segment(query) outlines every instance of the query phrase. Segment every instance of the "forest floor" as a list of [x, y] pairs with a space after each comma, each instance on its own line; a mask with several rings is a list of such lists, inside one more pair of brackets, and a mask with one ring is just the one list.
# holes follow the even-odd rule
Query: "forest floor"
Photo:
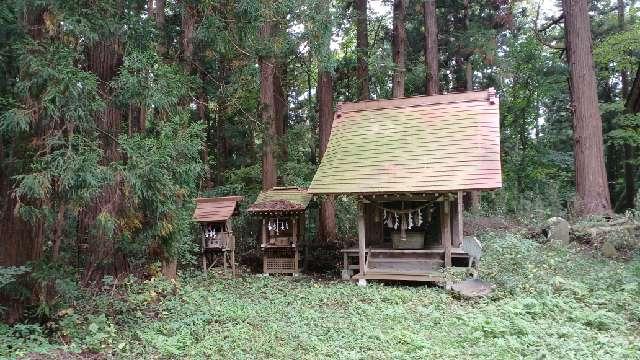
[[0, 356], [33, 358], [146, 358], [357, 359], [449, 358], [500, 359], [527, 358], [640, 359], [640, 257], [625, 262], [609, 260], [578, 247], [538, 243], [507, 232], [482, 235], [486, 255], [481, 262], [481, 277], [495, 284], [497, 290], [488, 298], [469, 300], [459, 299], [437, 286], [371, 283], [365, 288], [336, 280], [308, 277], [265, 277], [248, 274], [236, 279], [206, 278], [199, 273], [183, 274], [177, 284], [155, 279], [142, 282], [132, 279], [116, 286], [106, 283], [103, 290], [58, 313], [55, 325], [22, 325], [0, 329]]

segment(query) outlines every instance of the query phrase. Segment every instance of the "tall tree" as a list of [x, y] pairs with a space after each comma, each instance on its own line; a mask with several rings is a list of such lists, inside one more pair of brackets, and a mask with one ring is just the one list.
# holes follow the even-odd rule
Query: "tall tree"
[[167, 51], [166, 30], [165, 25], [166, 21], [165, 8], [166, 0], [148, 0], [147, 6], [147, 10], [150, 17], [154, 19], [159, 36], [157, 48], [159, 55], [165, 55]]
[[[474, 53], [465, 49], [466, 54], [464, 56], [464, 62], [465, 70], [464, 68], [465, 76], [465, 91], [473, 91], [473, 68], [471, 62], [471, 55]], [[470, 8], [470, 4], [469, 0], [464, 0], [463, 17], [464, 32], [468, 33], [470, 26], [470, 13], [469, 15]]]
[[[636, 191], [635, 186], [635, 166], [633, 162], [634, 156], [634, 149], [633, 145], [627, 142], [623, 146], [624, 166], [623, 164], [624, 180], [624, 196], [622, 208], [627, 209], [634, 208], [635, 202], [635, 195]], [[618, 0], [617, 4], [618, 26], [621, 33], [625, 30], [625, 4], [624, 0]], [[625, 69], [621, 69], [620, 75], [621, 81], [621, 94], [623, 99], [627, 99], [629, 92], [629, 75]], [[616, 210], [618, 209], [618, 205], [616, 205]]]
[[[464, 91], [473, 91], [473, 68], [471, 62], [471, 56], [474, 52], [464, 47], [465, 46], [460, 46], [460, 50], [463, 54], [460, 54], [460, 65], [464, 67]], [[464, 34], [468, 34], [470, 27], [470, 0], [463, 0], [463, 8], [462, 25]], [[469, 192], [469, 209], [474, 212], [479, 212], [481, 205], [481, 192], [476, 190]]]
[[[274, 92], [274, 58], [271, 50], [267, 49], [259, 58], [260, 76], [260, 111], [262, 123], [264, 130], [262, 149], [262, 188], [265, 190], [275, 187], [277, 183], [276, 149], [277, 129], [275, 115]], [[267, 16], [260, 28], [259, 36], [264, 45], [270, 44], [272, 40], [273, 23]]]
[[405, 0], [394, 0], [393, 5], [393, 32], [392, 45], [394, 68], [392, 83], [392, 98], [404, 97], [406, 68], [405, 69], [406, 53], [406, 26], [405, 22], [406, 8]]
[[[121, 189], [122, 176], [116, 175], [111, 184], [107, 185], [88, 207], [81, 212], [78, 233], [82, 243], [86, 242], [89, 246], [90, 258], [86, 265], [82, 281], [86, 283], [102, 276], [103, 266], [110, 263], [112, 267], [111, 272], [117, 274], [128, 270], [127, 260], [118, 250], [112, 233], [97, 224], [98, 219], [117, 219], [118, 213], [122, 210], [123, 200]], [[87, 62], [89, 71], [95, 74], [100, 81], [101, 91], [107, 106], [95, 119], [96, 126], [102, 134], [101, 139], [101, 147], [104, 154], [103, 158], [107, 164], [119, 161], [123, 157], [118, 147], [117, 139], [120, 134], [120, 124], [123, 115], [112, 99], [113, 90], [110, 84], [117, 74], [123, 63], [122, 41], [115, 35], [105, 35], [104, 39], [99, 40], [90, 46], [87, 52]]]
[[[184, 70], [188, 74], [196, 74], [204, 81], [205, 74], [194, 53], [195, 47], [195, 35], [196, 27], [199, 22], [201, 17], [195, 4], [189, 1], [185, 1], [182, 5], [181, 14], [181, 28], [182, 30], [181, 39], [182, 61]], [[207, 119], [207, 105], [208, 97], [203, 85], [198, 91], [196, 103], [196, 117], [206, 125], [206, 137], [203, 146], [201, 158], [205, 167], [204, 180], [204, 187], [209, 188], [213, 186], [211, 171], [209, 164], [209, 143], [210, 125]], [[164, 29], [158, 28], [158, 31], [164, 31]], [[159, 26], [157, 22], [155, 26]]]
[[[288, 109], [289, 105], [288, 100], [287, 78], [288, 62], [286, 51], [278, 51], [278, 55], [274, 61], [274, 77], [273, 81], [274, 85], [274, 118], [276, 130], [277, 142], [277, 156], [279, 161], [286, 162], [287, 158], [287, 145], [284, 136], [286, 131], [288, 119]], [[287, 31], [288, 25], [285, 16], [283, 21], [273, 23], [274, 37], [283, 37], [287, 35]], [[285, 182], [285, 179], [279, 179], [280, 182]]]
[[[24, 219], [18, 215], [17, 207], [20, 201], [13, 194], [13, 183], [11, 176], [17, 171], [16, 167], [19, 162], [12, 158], [19, 146], [16, 135], [0, 132], [0, 235], [0, 267], [11, 266], [19, 266], [41, 259], [43, 255], [44, 239], [44, 225], [42, 220], [37, 220], [35, 224]], [[45, 9], [38, 6], [30, 6], [27, 2], [19, 13], [18, 24], [21, 33], [26, 35], [30, 41], [38, 42], [45, 37]], [[23, 309], [27, 304], [21, 298], [12, 298], [11, 294], [0, 293], [0, 307], [4, 307], [5, 311], [0, 315], [0, 319], [10, 323], [17, 322], [21, 318]], [[32, 145], [43, 144], [41, 130], [36, 129], [35, 134], [29, 140]], [[22, 101], [29, 108], [38, 108], [38, 104], [28, 94]], [[38, 125], [38, 111], [34, 109], [29, 112], [31, 122]], [[16, 69], [20, 74], [20, 78], [25, 80], [26, 75], [22, 69]], [[38, 147], [28, 151], [39, 151]]]
[[[226, 101], [218, 101], [217, 106], [215, 126], [216, 150], [216, 185], [220, 186], [224, 184], [224, 173], [227, 169], [228, 147], [227, 137], [225, 135], [225, 130], [227, 122], [228, 112], [228, 107]], [[218, 62], [218, 81], [219, 86], [218, 95], [218, 99], [223, 99], [227, 92], [227, 87], [226, 87], [229, 70], [229, 61], [226, 56], [221, 56]]]
[[367, 0], [355, 0], [356, 20], [356, 41], [357, 63], [357, 69], [356, 76], [358, 80], [358, 96], [359, 100], [368, 100], [370, 96], [369, 83], [368, 52], [368, 25], [367, 4]]
[[423, 9], [425, 33], [425, 44], [424, 49], [426, 73], [426, 84], [425, 95], [435, 95], [439, 93], [438, 62], [438, 50], [437, 33], [438, 35], [436, 12], [436, 0], [424, 0]]
[[609, 213], [611, 209], [610, 198], [604, 161], [602, 127], [602, 120], [598, 107], [597, 88], [592, 51], [592, 41], [588, 2], [579, 0], [562, 0], [565, 28], [565, 37], [570, 77], [570, 90], [573, 118], [574, 153], [577, 201], [577, 214], [584, 215]]
[[[331, 72], [321, 67], [318, 76], [317, 94], [318, 108], [319, 134], [319, 154], [321, 160], [325, 153], [331, 132], [333, 117], [333, 78]], [[331, 196], [327, 196], [321, 201], [320, 208], [320, 225], [318, 238], [327, 241], [334, 240], [337, 234], [336, 225], [335, 197]]]

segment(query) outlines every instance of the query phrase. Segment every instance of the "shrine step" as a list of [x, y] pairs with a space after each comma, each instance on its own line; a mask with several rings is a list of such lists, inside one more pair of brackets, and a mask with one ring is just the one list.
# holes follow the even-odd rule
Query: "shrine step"
[[395, 274], [373, 273], [369, 272], [365, 275], [359, 273], [353, 276], [352, 279], [357, 280], [361, 279], [368, 280], [381, 280], [404, 281], [427, 282], [435, 282], [444, 281], [444, 277], [442, 273], [438, 272], [430, 272], [422, 274], [418, 274], [414, 275], [410, 274]]
[[400, 274], [422, 274], [439, 270], [444, 264], [443, 260], [431, 259], [376, 259], [370, 258], [367, 267], [367, 273]]
[[441, 259], [437, 258], [414, 257], [393, 258], [391, 257], [378, 257], [370, 256], [370, 260], [368, 261], [375, 262], [381, 262], [379, 263], [386, 262], [443, 262]]

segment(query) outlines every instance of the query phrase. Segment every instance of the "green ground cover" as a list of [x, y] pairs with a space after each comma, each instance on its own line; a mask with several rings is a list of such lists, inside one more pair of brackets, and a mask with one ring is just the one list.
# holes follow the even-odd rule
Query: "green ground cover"
[[455, 358], [494, 359], [533, 358], [627, 359], [640, 358], [640, 258], [626, 263], [609, 260], [572, 246], [544, 245], [510, 234], [490, 234], [482, 237], [486, 254], [481, 263], [481, 277], [497, 285], [497, 291], [489, 298], [477, 300], [459, 300], [438, 287], [371, 283], [365, 288], [337, 281], [306, 277], [265, 277], [245, 275], [238, 279], [206, 278], [196, 272], [183, 274], [177, 285], [157, 279], [142, 282], [132, 279], [114, 286], [107, 281], [102, 292], [89, 296], [81, 294], [73, 305], [58, 314], [54, 322], [40, 326], [24, 325], [0, 328], [0, 357], [36, 356], [35, 351], [71, 357], [73, 352], [83, 352], [77, 357], [157, 358], [318, 359], [329, 358], [352, 359], [405, 359]]

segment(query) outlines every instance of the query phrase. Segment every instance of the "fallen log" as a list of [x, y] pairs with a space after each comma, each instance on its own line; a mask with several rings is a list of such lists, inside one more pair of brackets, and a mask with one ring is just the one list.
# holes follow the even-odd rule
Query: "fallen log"
[[607, 226], [581, 227], [575, 226], [571, 227], [572, 233], [577, 235], [584, 236], [586, 235], [595, 238], [614, 232], [625, 232], [629, 233], [634, 232], [640, 229], [640, 224], [625, 224], [627, 225]]

